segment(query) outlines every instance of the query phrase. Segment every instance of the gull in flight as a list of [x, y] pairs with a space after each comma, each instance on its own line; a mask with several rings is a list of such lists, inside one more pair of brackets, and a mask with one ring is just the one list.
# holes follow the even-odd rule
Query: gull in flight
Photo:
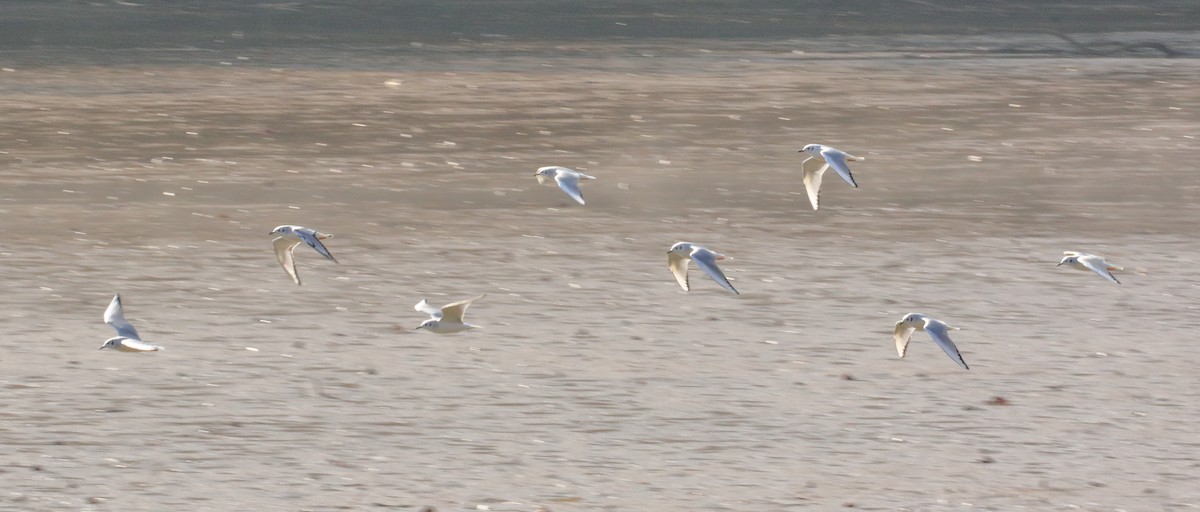
[[831, 167], [848, 183], [854, 187], [858, 187], [846, 162], [866, 160], [865, 158], [855, 157], [835, 148], [819, 144], [808, 144], [800, 152], [811, 155], [803, 161], [801, 165], [803, 173], [803, 182], [814, 210], [818, 210], [819, 202], [819, 194], [823, 173]]
[[1066, 264], [1075, 269], [1083, 271], [1091, 271], [1112, 282], [1119, 284], [1121, 283], [1112, 275], [1111, 270], [1123, 270], [1122, 267], [1112, 265], [1106, 262], [1103, 257], [1091, 254], [1071, 251], [1067, 251], [1063, 253], [1065, 256], [1056, 267]]
[[274, 252], [281, 266], [297, 285], [302, 284], [295, 267], [294, 250], [302, 241], [313, 248], [327, 259], [337, 263], [337, 261], [320, 240], [329, 238], [334, 235], [321, 233], [309, 228], [291, 225], [282, 225], [275, 228], [269, 235], [280, 235], [273, 240]]
[[912, 335], [914, 331], [919, 330], [927, 332], [937, 345], [953, 360], [964, 369], [969, 369], [967, 364], [948, 335], [948, 329], [958, 330], [958, 328], [950, 326], [944, 322], [920, 313], [909, 313], [894, 325], [894, 339], [899, 356], [903, 358]]
[[452, 303], [439, 308], [432, 306], [424, 299], [416, 305], [414, 309], [428, 314], [432, 317], [419, 325], [416, 329], [425, 329], [431, 332], [442, 334], [454, 333], [482, 327], [465, 323], [463, 319], [466, 311], [472, 302], [484, 297], [486, 293], [473, 298]]
[[686, 242], [677, 242], [667, 251], [669, 268], [682, 288], [686, 291], [690, 291], [688, 276], [689, 261], [693, 261], [710, 277], [728, 291], [738, 294], [737, 290], [732, 285], [715, 262], [725, 259], [725, 256], [698, 245]]
[[105, 323], [113, 327], [117, 331], [117, 336], [106, 340], [99, 350], [110, 348], [123, 352], [140, 352], [163, 351], [163, 347], [143, 342], [133, 326], [123, 317], [123, 309], [119, 294], [114, 296], [103, 317]]
[[545, 184], [552, 178], [563, 191], [581, 205], [585, 204], [579, 188], [579, 179], [585, 179], [592, 180], [596, 177], [564, 167], [558, 166], [548, 166], [539, 168], [535, 174], [540, 184]]

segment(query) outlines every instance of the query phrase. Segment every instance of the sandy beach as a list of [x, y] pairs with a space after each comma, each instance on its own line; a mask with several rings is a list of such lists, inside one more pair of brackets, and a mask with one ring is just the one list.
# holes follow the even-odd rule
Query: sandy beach
[[[538, 5], [520, 2], [494, 22], [422, 24], [358, 33], [334, 24], [286, 39], [239, 16], [304, 16], [341, 20], [345, 3], [251, 4], [254, 12], [216, 2], [210, 20], [174, 30], [162, 6], [75, 3], [72, 16], [31, 3], [15, 7], [0, 49], [1, 312], [10, 346], [0, 365], [0, 440], [6, 448], [0, 510], [406, 510], [587, 511], [998, 510], [1189, 510], [1200, 507], [1200, 380], [1195, 349], [1200, 318], [1200, 183], [1195, 179], [1200, 119], [1200, 41], [1185, 25], [1188, 5], [1165, 3], [1168, 20], [1130, 8], [1125, 23], [1094, 31], [1046, 20], [1030, 32], [903, 29], [798, 35], [770, 20], [799, 18], [794, 6], [713, 20], [710, 32], [655, 35], [640, 19], [675, 20], [676, 3], [658, 18], [621, 4], [580, 17], [591, 30], [577, 37], [528, 33]], [[818, 212], [811, 209], [801, 180], [799, 147], [816, 141], [867, 158], [853, 164], [859, 190], [827, 173]], [[693, 268], [692, 292], [682, 292], [667, 268], [665, 250], [683, 239], [731, 256], [721, 264], [741, 294], [731, 295]], [[908, 312], [924, 312], [963, 329], [952, 334], [971, 370], [961, 370], [921, 332], [900, 360], [891, 339], [893, 324]], [[303, 246], [295, 252], [303, 286], [295, 286], [274, 261], [268, 231], [283, 223], [328, 231], [336, 265]], [[467, 317], [485, 329], [443, 336], [411, 330], [427, 317], [412, 308], [422, 298], [441, 304], [485, 293]], [[159, 354], [96, 351], [113, 332], [100, 318], [115, 292], [145, 340], [167, 348]], [[1055, 265], [1066, 249], [1098, 253], [1124, 268], [1120, 285]], [[599, 178], [583, 184], [586, 207], [532, 177], [544, 165], [572, 166]], [[85, 18], [147, 20], [141, 39], [113, 42], [103, 30], [65, 30], [38, 40], [48, 26], [83, 27]], [[635, 28], [631, 36], [603, 32], [619, 22]], [[575, 20], [558, 4], [545, 15]]]

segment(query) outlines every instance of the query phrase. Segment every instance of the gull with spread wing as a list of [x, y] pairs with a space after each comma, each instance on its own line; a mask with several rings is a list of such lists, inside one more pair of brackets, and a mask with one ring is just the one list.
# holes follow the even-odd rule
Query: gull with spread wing
[[103, 317], [105, 323], [113, 327], [118, 335], [109, 339], [101, 346], [99, 350], [110, 348], [123, 352], [142, 352], [163, 351], [163, 347], [143, 342], [140, 338], [135, 328], [123, 317], [123, 309], [119, 294], [114, 296]]
[[936, 344], [953, 360], [964, 369], [969, 369], [967, 364], [948, 335], [948, 329], [958, 330], [958, 328], [950, 326], [944, 322], [920, 313], [909, 313], [894, 325], [894, 338], [898, 355], [903, 358], [912, 335], [914, 331], [919, 330], [927, 332]]
[[686, 291], [690, 291], [688, 276], [689, 261], [693, 261], [710, 277], [728, 291], [738, 294], [739, 293], [731, 284], [719, 267], [716, 262], [725, 259], [725, 256], [698, 245], [687, 242], [677, 242], [668, 251], [668, 264], [678, 283]]
[[440, 334], [454, 333], [466, 330], [480, 328], [480, 326], [472, 325], [464, 322], [464, 315], [471, 303], [487, 295], [483, 294], [473, 298], [452, 303], [439, 308], [433, 306], [423, 299], [413, 309], [429, 314], [431, 318], [419, 325], [416, 329], [423, 329]]
[[539, 168], [535, 174], [540, 184], [545, 184], [552, 180], [557, 184], [560, 189], [581, 205], [585, 205], [579, 186], [579, 180], [582, 179], [592, 180], [597, 178], [590, 175], [564, 167], [558, 166], [548, 166]]
[[1091, 271], [1112, 282], [1119, 284], [1121, 283], [1112, 275], [1111, 270], [1122, 270], [1124, 268], [1107, 263], [1103, 257], [1091, 254], [1072, 251], [1066, 251], [1062, 254], [1066, 255], [1057, 266], [1068, 265], [1072, 268], [1083, 271]]
[[275, 228], [269, 235], [280, 235], [273, 240], [274, 251], [278, 261], [285, 271], [297, 285], [302, 284], [295, 267], [294, 250], [302, 242], [313, 248], [327, 259], [336, 263], [339, 263], [320, 240], [331, 238], [334, 235], [321, 233], [309, 228], [291, 225], [282, 225]]
[[854, 187], [858, 187], [846, 162], [864, 160], [864, 158], [854, 156], [832, 147], [819, 144], [808, 144], [800, 152], [811, 155], [801, 162], [803, 174], [803, 182], [814, 210], [819, 208], [819, 192], [824, 172], [831, 167], [848, 183]]

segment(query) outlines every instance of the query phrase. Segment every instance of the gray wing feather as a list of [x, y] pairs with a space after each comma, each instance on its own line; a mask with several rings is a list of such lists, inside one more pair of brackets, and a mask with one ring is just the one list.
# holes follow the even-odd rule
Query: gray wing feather
[[964, 369], [969, 369], [967, 364], [950, 338], [947, 331], [947, 326], [943, 323], [930, 320], [926, 322], [925, 329], [929, 334], [935, 343], [953, 360]]
[[317, 233], [311, 233], [296, 231], [297, 234], [301, 240], [328, 259], [337, 263], [337, 261], [327, 248], [321, 242]]
[[118, 335], [124, 337], [140, 341], [140, 338], [135, 328], [123, 317], [123, 308], [119, 294], [113, 298], [104, 315], [104, 322], [115, 329]]
[[1101, 258], [1097, 256], [1090, 256], [1078, 256], [1077, 260], [1085, 266], [1094, 272], [1108, 280], [1115, 283], [1120, 284], [1120, 283], [1111, 273], [1108, 269], [1108, 264]]
[[559, 171], [555, 178], [558, 185], [562, 190], [580, 204], [585, 205], [579, 186], [579, 176], [573, 173]]
[[730, 283], [716, 263], [716, 253], [708, 250], [695, 250], [691, 255], [692, 260], [696, 262], [699, 267], [715, 281], [727, 290], [737, 294], [739, 293]]
[[827, 150], [820, 153], [829, 165], [847, 182], [857, 189], [858, 187], [845, 160], [845, 154], [839, 151], [831, 151]]

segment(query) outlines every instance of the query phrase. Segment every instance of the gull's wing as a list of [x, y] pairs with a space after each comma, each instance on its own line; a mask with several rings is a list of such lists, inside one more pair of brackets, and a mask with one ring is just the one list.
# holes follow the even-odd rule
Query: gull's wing
[[1108, 280], [1115, 283], [1120, 284], [1120, 283], [1111, 273], [1108, 269], [1109, 265], [1101, 257], [1092, 255], [1077, 256], [1077, 261], [1078, 261], [1089, 269]]
[[668, 261], [669, 267], [680, 286], [686, 291], [690, 290], [688, 279], [688, 267], [689, 257], [672, 252], [668, 254]]
[[293, 250], [300, 242], [300, 240], [294, 240], [283, 237], [278, 237], [273, 240], [274, 251], [278, 261], [285, 271], [297, 285], [301, 284], [295, 265], [293, 255]]
[[586, 204], [581, 194], [578, 183], [579, 179], [579, 175], [574, 173], [559, 171], [556, 176], [555, 180], [561, 189], [581, 205]]
[[945, 323], [932, 319], [926, 319], [925, 330], [931, 337], [936, 344], [953, 360], [964, 369], [969, 369], [967, 364], [950, 338], [947, 332], [948, 327]]
[[715, 252], [700, 248], [692, 251], [691, 259], [696, 262], [699, 267], [715, 281], [727, 290], [737, 294], [739, 293], [730, 283], [718, 266], [716, 262], [718, 256]]
[[825, 160], [843, 179], [857, 189], [858, 187], [846, 162], [846, 154], [837, 150], [826, 149], [820, 153]]
[[829, 164], [814, 157], [810, 157], [803, 161], [801, 165], [803, 173], [803, 182], [806, 188], [811, 204], [814, 210], [818, 210], [819, 194], [823, 173], [829, 168]]
[[123, 309], [119, 294], [114, 296], [103, 317], [106, 324], [112, 326], [119, 336], [141, 341], [136, 329], [123, 317]]
[[472, 302], [484, 297], [487, 294], [485, 294], [469, 299], [449, 304], [442, 307], [441, 312], [443, 316], [443, 320], [450, 323], [462, 323], [466, 310]]
[[899, 357], [905, 357], [907, 347], [916, 328], [911, 322], [904, 322], [903, 320], [895, 324], [894, 333], [894, 339]]
[[424, 312], [430, 315], [434, 319], [440, 320], [443, 316], [442, 309], [433, 306], [423, 299], [413, 308], [417, 311]]
[[541, 174], [537, 174], [536, 177], [539, 184], [546, 184], [548, 179], [548, 177], [544, 175]]
[[125, 348], [133, 350], [146, 352], [151, 351], [159, 351], [164, 350], [163, 347], [143, 342], [139, 340], [131, 340], [127, 339], [125, 340], [121, 340], [121, 344]]
[[[309, 232], [296, 231], [296, 233], [301, 240], [328, 259], [337, 263], [337, 261], [320, 240], [317, 233], [307, 233]], [[326, 238], [332, 235], [324, 235]]]

